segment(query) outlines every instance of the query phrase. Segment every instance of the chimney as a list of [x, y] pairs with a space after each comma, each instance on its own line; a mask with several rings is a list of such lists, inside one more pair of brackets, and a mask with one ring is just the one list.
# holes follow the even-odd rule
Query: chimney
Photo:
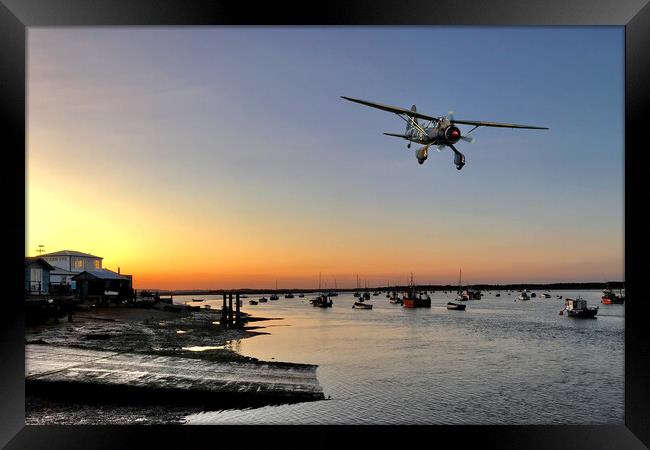
[[118, 267], [117, 273], [120, 274], [120, 267]]

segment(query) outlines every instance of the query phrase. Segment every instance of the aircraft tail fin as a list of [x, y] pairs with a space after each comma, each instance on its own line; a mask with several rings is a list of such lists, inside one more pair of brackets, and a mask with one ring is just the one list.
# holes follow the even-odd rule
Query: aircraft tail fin
[[[409, 117], [408, 120], [406, 127], [405, 134], [409, 134], [414, 127], [413, 122], [417, 123], [415, 124], [419, 124], [417, 118], [416, 118]], [[416, 112], [416, 105], [412, 105], [411, 110], [411, 111]]]

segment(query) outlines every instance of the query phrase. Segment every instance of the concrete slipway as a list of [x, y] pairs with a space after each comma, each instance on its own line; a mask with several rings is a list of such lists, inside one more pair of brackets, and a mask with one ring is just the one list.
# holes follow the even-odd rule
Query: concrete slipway
[[95, 397], [98, 401], [115, 400], [167, 402], [212, 405], [223, 407], [297, 402], [324, 399], [323, 392], [316, 376], [316, 366], [303, 364], [232, 361], [219, 361], [141, 353], [96, 350], [49, 345], [27, 344], [26, 349], [26, 385], [28, 393], [46, 394], [63, 398], [91, 400]]

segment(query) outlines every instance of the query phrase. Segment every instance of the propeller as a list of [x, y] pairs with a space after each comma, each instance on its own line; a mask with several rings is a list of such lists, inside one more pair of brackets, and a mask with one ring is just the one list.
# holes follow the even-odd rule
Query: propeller
[[[459, 138], [469, 143], [472, 143], [474, 140], [474, 138], [469, 136], [463, 136], [463, 135]], [[453, 123], [454, 121], [454, 111], [449, 111], [447, 115], [448, 120]]]

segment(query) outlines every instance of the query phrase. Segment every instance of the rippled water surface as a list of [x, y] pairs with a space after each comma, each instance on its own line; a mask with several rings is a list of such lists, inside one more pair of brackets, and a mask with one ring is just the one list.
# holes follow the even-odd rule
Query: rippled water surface
[[[558, 314], [564, 305], [555, 295], [575, 297], [578, 292], [554, 291], [550, 299], [536, 298], [526, 302], [515, 302], [516, 292], [498, 298], [486, 292], [482, 300], [466, 302], [467, 311], [448, 311], [445, 303], [455, 295], [439, 293], [432, 294], [432, 309], [407, 309], [389, 303], [384, 294], [372, 298], [373, 310], [352, 310], [354, 298], [350, 293], [333, 298], [334, 306], [329, 309], [314, 308], [307, 302], [311, 295], [251, 305], [244, 299], [243, 309], [256, 316], [282, 318], [262, 323], [269, 334], [233, 342], [231, 346], [241, 353], [261, 359], [318, 364], [317, 376], [329, 400], [243, 410], [208, 411], [187, 417], [189, 424], [243, 423], [342, 424], [387, 423], [440, 424], [624, 424], [624, 305], [600, 305], [600, 291], [580, 291], [590, 306], [600, 306], [597, 319], [572, 319]], [[220, 299], [208, 296], [205, 302], [220, 308]]]

